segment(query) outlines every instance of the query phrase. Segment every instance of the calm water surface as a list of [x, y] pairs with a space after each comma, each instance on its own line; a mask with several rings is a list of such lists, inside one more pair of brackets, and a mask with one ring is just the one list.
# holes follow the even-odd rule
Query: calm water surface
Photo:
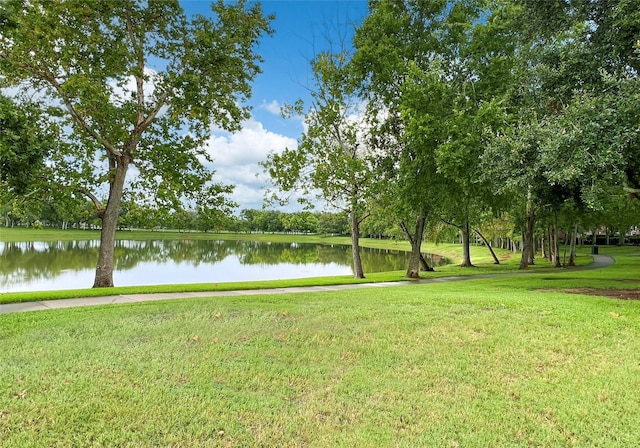
[[[340, 275], [352, 275], [350, 246], [285, 243], [272, 243], [249, 241], [171, 240], [137, 241], [129, 240], [116, 242], [116, 268], [114, 272], [114, 283], [118, 286], [187, 283], [212, 283], [237, 281], [270, 280]], [[58, 290], [92, 287], [99, 248], [99, 241], [61, 241], [57, 242], [30, 242], [0, 243], [0, 292]], [[362, 256], [365, 273], [406, 269], [408, 254], [401, 251], [362, 248]], [[437, 265], [446, 261], [432, 255], [432, 262]]]

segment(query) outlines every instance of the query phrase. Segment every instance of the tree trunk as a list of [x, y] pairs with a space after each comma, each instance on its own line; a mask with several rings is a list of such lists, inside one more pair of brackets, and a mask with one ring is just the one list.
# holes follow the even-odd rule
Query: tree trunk
[[474, 232], [481, 238], [485, 245], [489, 250], [494, 260], [494, 264], [500, 264], [499, 260], [496, 255], [491, 245], [486, 238], [480, 231], [479, 229], [473, 229]]
[[359, 244], [359, 226], [360, 222], [354, 210], [353, 209], [350, 213], [351, 237], [352, 253], [353, 262], [354, 278], [360, 279], [365, 278], [364, 272], [362, 264], [360, 251]]
[[528, 263], [529, 265], [533, 265], [535, 264], [536, 244], [536, 239], [534, 234], [535, 230], [534, 226], [531, 230], [531, 249], [529, 252], [529, 258]]
[[423, 271], [427, 271], [432, 272], [434, 271], [434, 268], [430, 266], [425, 258], [421, 252], [420, 251], [419, 255], [421, 266]]
[[434, 271], [428, 264], [421, 252], [421, 245], [423, 238], [425, 223], [426, 221], [424, 215], [419, 215], [416, 220], [415, 229], [412, 236], [403, 220], [401, 223], [401, 227], [411, 245], [411, 254], [409, 260], [406, 276], [410, 278], [419, 278], [419, 274], [421, 266], [426, 271]]
[[572, 230], [572, 237], [570, 247], [570, 255], [569, 259], [568, 266], [575, 266], [576, 250], [577, 241], [578, 225], [579, 224], [575, 223]]
[[525, 223], [523, 230], [523, 249], [519, 269], [527, 269], [531, 261], [533, 254], [533, 237], [535, 226], [535, 213], [531, 197], [531, 193], [529, 193], [527, 201]]
[[470, 256], [470, 227], [468, 218], [461, 227], [462, 240], [463, 250], [463, 260], [461, 264], [462, 267], [473, 267]]
[[554, 247], [554, 239], [553, 226], [549, 226], [547, 229], [547, 233], [549, 241], [549, 262], [554, 264], [556, 255]]
[[128, 166], [128, 162], [124, 161], [122, 156], [114, 169], [113, 179], [110, 185], [109, 198], [105, 209], [101, 216], [102, 224], [99, 255], [93, 288], [114, 287], [113, 279], [115, 244], [115, 236], [118, 225], [120, 206]]
[[557, 216], [555, 216], [554, 219], [553, 231], [554, 251], [555, 255], [554, 264], [555, 267], [561, 267], [562, 265], [560, 259], [560, 254], [559, 249], [560, 251], [558, 233], [559, 235], [557, 224]]

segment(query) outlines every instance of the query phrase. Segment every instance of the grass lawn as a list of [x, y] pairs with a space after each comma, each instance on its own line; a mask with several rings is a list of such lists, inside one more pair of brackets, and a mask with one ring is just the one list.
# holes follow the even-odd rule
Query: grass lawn
[[521, 276], [331, 292], [166, 301], [0, 315], [0, 446], [5, 447], [382, 447], [448, 447], [529, 446], [634, 447], [640, 439], [640, 302], [565, 292], [577, 288], [639, 289], [640, 255], [639, 248], [605, 249], [616, 255], [616, 265], [593, 271], [544, 270]]

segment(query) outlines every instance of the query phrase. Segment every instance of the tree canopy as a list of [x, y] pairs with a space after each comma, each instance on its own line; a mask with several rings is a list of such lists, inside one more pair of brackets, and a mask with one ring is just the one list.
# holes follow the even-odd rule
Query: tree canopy
[[[638, 97], [638, 69], [640, 18], [632, 2], [625, 0], [492, 1], [470, 0], [425, 2], [378, 0], [370, 3], [370, 14], [356, 32], [353, 66], [361, 76], [361, 93], [376, 109], [385, 111], [387, 120], [378, 127], [385, 142], [393, 189], [399, 217], [408, 210], [422, 217], [428, 210], [460, 228], [466, 247], [471, 224], [510, 208], [522, 228], [524, 246], [522, 267], [533, 261], [533, 241], [536, 218], [567, 205], [597, 209], [609, 185], [624, 184], [629, 192], [636, 191], [638, 179]], [[462, 264], [472, 264], [466, 257]]]

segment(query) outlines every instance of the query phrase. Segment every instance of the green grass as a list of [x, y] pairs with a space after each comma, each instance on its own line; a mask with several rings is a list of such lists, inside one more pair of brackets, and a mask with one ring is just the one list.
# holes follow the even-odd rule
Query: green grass
[[9, 314], [0, 316], [0, 446], [5, 447], [301, 447], [448, 447], [528, 447], [533, 446], [634, 447], [640, 439], [640, 387], [640, 302], [564, 293], [563, 288], [598, 287], [639, 288], [640, 248], [600, 248], [616, 255], [616, 265], [603, 269], [586, 271], [545, 268], [523, 275], [447, 283], [416, 283], [404, 286], [332, 292], [179, 300]]
[[4, 447], [69, 446], [312, 446], [412, 446], [633, 446], [640, 436], [640, 418], [637, 414], [640, 336], [638, 303], [520, 289], [503, 280], [503, 285], [482, 280], [329, 293], [209, 299], [48, 311], [0, 316], [0, 366], [0, 445]]

